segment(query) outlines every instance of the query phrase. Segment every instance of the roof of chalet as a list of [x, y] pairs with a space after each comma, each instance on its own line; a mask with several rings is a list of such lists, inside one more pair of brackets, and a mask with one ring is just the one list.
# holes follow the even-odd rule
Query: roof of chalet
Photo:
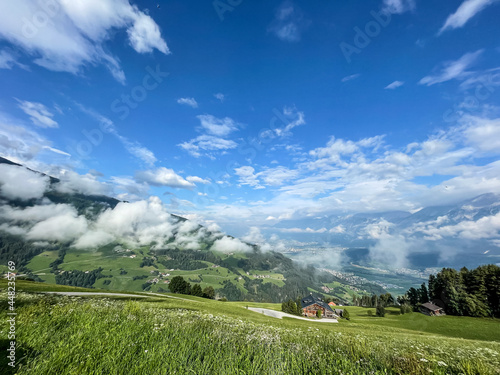
[[316, 298], [312, 296], [307, 296], [301, 300], [302, 308], [305, 308], [314, 304], [316, 304], [324, 308], [329, 311], [333, 312], [333, 311], [330, 306], [321, 300]]
[[442, 309], [442, 308], [430, 302], [429, 302], [419, 305], [427, 309], [432, 311], [436, 311]]

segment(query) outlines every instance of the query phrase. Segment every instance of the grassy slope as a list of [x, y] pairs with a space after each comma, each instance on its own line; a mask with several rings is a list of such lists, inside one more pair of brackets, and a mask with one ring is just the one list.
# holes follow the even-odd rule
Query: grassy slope
[[[388, 314], [386, 318], [368, 317], [364, 308], [349, 307], [352, 321], [341, 320], [339, 324], [329, 324], [291, 319], [278, 320], [247, 310], [246, 306], [279, 309], [279, 304], [266, 304], [239, 302], [221, 302], [189, 296], [178, 296], [192, 301], [158, 297], [120, 305], [110, 302], [97, 302], [101, 298], [90, 298], [88, 302], [74, 302], [69, 305], [47, 305], [19, 307], [18, 340], [24, 349], [38, 351], [38, 357], [28, 360], [30, 370], [37, 373], [86, 373], [112, 368], [118, 373], [125, 370], [123, 362], [131, 360], [134, 364], [129, 373], [186, 373], [190, 370], [200, 373], [236, 373], [240, 370], [250, 373], [341, 373], [385, 373], [426, 373], [430, 368], [436, 373], [494, 373], [500, 354], [500, 323], [496, 320], [454, 317], [432, 318], [416, 313], [399, 316]], [[17, 290], [82, 290], [77, 288], [18, 281]], [[5, 317], [2, 311], [0, 330], [5, 331]], [[195, 312], [180, 312], [176, 309], [191, 310]], [[0, 287], [5, 289], [5, 282], [1, 282]], [[24, 373], [29, 369], [25, 368], [19, 373]], [[157, 329], [164, 333], [158, 336]], [[420, 360], [425, 357], [429, 363]]]

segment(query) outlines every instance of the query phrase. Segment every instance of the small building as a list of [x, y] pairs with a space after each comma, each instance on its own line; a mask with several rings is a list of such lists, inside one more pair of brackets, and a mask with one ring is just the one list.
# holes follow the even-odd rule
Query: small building
[[426, 302], [428, 303], [421, 304], [419, 308], [420, 312], [426, 315], [433, 316], [435, 316], [446, 315], [444, 309], [430, 302]]
[[320, 310], [322, 311], [322, 317], [329, 318], [336, 318], [338, 317], [331, 308], [330, 306], [321, 300], [316, 298], [312, 296], [308, 296], [301, 300], [302, 310], [302, 314], [307, 317], [313, 317], [317, 315], [317, 311]]
[[337, 305], [332, 301], [333, 302], [329, 302], [328, 305], [331, 307], [333, 307]]

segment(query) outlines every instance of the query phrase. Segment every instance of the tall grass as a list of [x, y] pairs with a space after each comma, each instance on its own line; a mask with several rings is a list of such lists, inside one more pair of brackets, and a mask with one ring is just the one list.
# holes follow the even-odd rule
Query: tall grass
[[[235, 318], [184, 309], [172, 309], [161, 303], [60, 297], [40, 297], [28, 294], [18, 294], [18, 320], [17, 327], [19, 351], [26, 354], [17, 367], [17, 374], [261, 374], [430, 374], [500, 374], [499, 344], [481, 345], [463, 340], [434, 338], [408, 339], [391, 334], [348, 335], [344, 332], [321, 331], [321, 327], [297, 328], [286, 328], [254, 323]], [[3, 336], [7, 328], [3, 313], [0, 329]]]

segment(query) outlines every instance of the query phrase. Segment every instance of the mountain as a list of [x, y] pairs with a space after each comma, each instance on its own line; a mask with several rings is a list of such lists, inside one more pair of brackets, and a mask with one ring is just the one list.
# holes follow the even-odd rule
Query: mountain
[[364, 252], [356, 251], [353, 259], [352, 252], [344, 252], [342, 261], [344, 265], [356, 262], [365, 266], [387, 268], [388, 264], [398, 268], [404, 267], [420, 269], [431, 267], [475, 267], [479, 265], [500, 262], [500, 194], [488, 193], [450, 205], [426, 207], [412, 213], [400, 211], [377, 213], [364, 213], [313, 218], [306, 220], [290, 220], [284, 225], [280, 223], [272, 228], [277, 231], [293, 228], [309, 228], [297, 238], [302, 241], [312, 241], [323, 247], [363, 248]]
[[[102, 195], [89, 195], [75, 189], [75, 184], [28, 169], [6, 159], [0, 159], [0, 168], [4, 176], [0, 183], [0, 263], [14, 261], [19, 272], [37, 281], [103, 289], [164, 292], [168, 290], [168, 284], [174, 276], [183, 276], [188, 282], [205, 287], [212, 286], [218, 296], [233, 300], [244, 300], [278, 302], [311, 294], [334, 297], [348, 303], [354, 291], [358, 294], [385, 293], [384, 289], [373, 283], [351, 284], [330, 273], [293, 261], [284, 255], [273, 251], [264, 252], [257, 246], [200, 225], [184, 218], [168, 213], [159, 198], [153, 197], [146, 201], [126, 202]], [[20, 181], [30, 188], [25, 190]]]

